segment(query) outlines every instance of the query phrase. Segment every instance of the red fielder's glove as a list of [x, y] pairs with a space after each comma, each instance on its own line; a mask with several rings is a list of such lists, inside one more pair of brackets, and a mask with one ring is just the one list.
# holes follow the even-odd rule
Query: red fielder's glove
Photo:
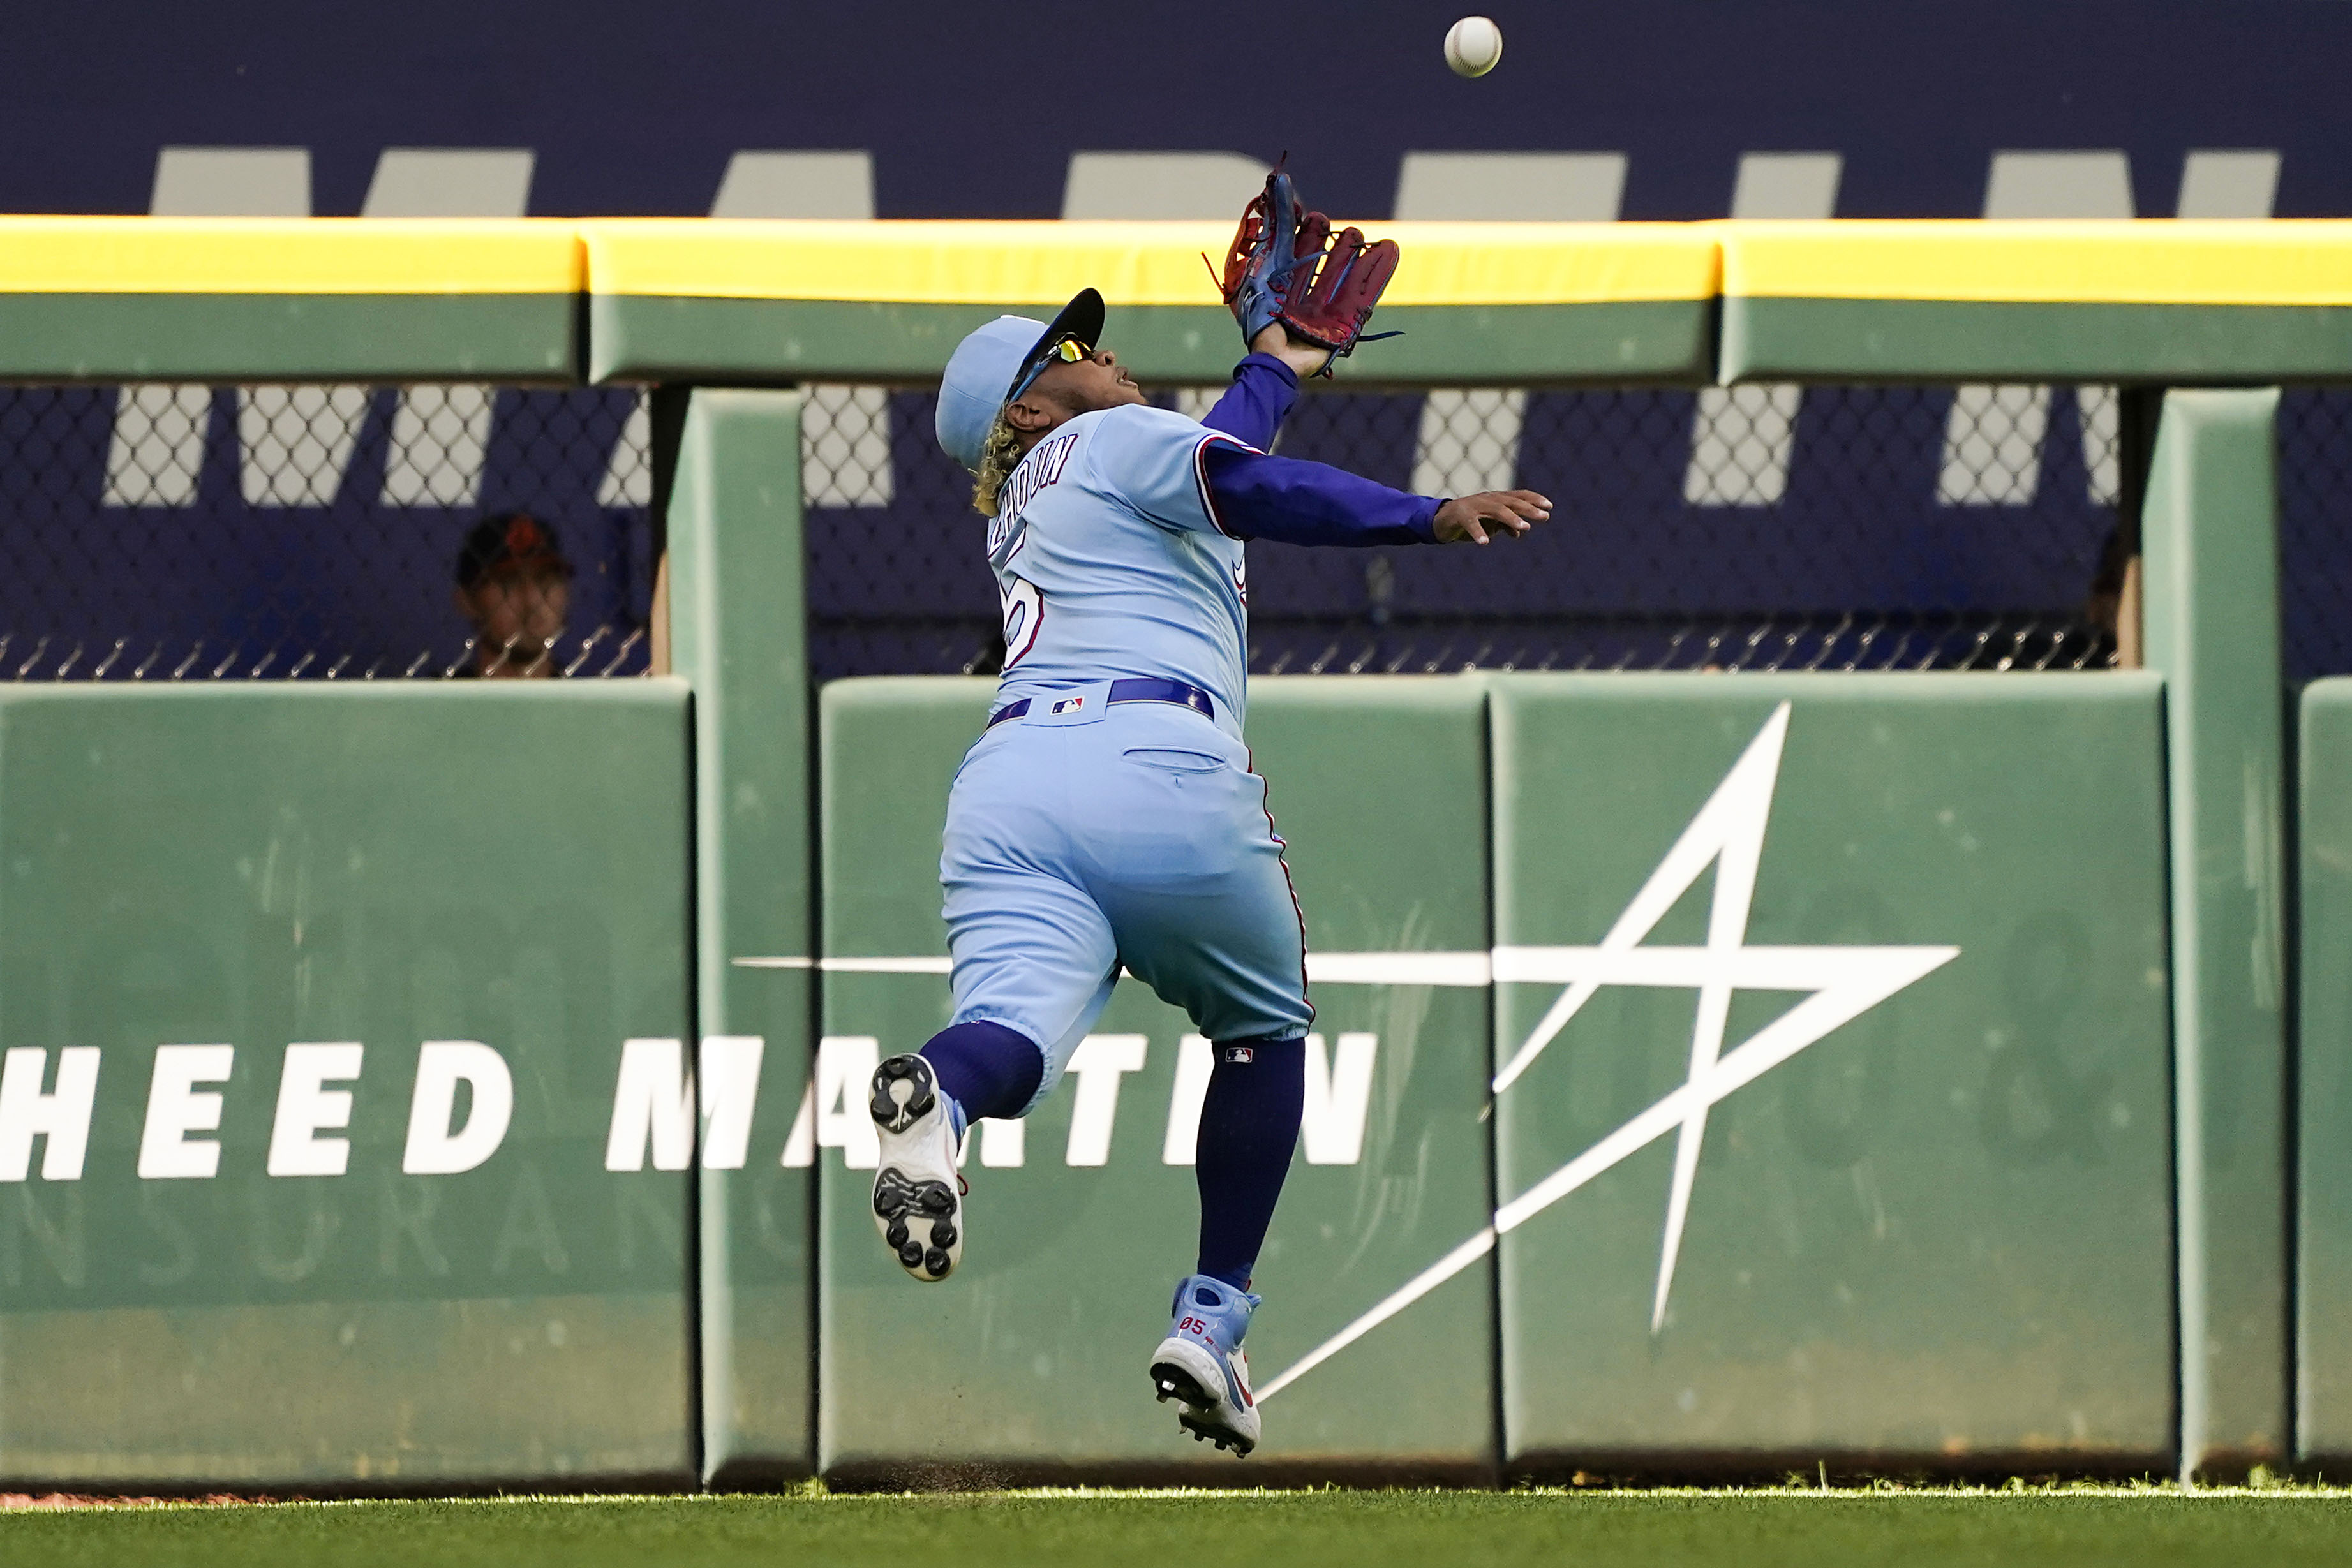
[[1360, 232], [1350, 226], [1332, 241], [1328, 219], [1319, 212], [1303, 211], [1289, 175], [1278, 168], [1244, 210], [1218, 281], [1222, 295], [1241, 327], [1245, 345], [1269, 324], [1278, 319], [1294, 339], [1328, 348], [1336, 358], [1349, 354], [1398, 264], [1400, 251], [1392, 240], [1367, 245]]

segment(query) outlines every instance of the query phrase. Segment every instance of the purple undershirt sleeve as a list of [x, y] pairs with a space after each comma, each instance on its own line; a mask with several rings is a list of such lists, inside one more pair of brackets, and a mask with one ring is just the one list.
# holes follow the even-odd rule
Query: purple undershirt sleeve
[[1264, 538], [1297, 545], [1368, 546], [1435, 542], [1433, 520], [1442, 500], [1401, 492], [1326, 465], [1252, 452], [1223, 442], [1208, 441], [1201, 456], [1217, 524], [1226, 534], [1242, 538]]
[[1262, 451], [1271, 448], [1282, 422], [1297, 399], [1299, 385], [1296, 374], [1277, 358], [1252, 353], [1235, 366], [1233, 383], [1202, 421], [1204, 427], [1231, 436]]

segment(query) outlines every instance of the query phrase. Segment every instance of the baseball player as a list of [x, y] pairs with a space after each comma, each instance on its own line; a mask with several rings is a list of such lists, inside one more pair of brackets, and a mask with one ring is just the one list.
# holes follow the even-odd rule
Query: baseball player
[[1106, 307], [1093, 288], [1078, 293], [1050, 324], [1003, 316], [963, 339], [946, 369], [938, 406], [938, 439], [971, 472], [1003, 612], [1004, 667], [991, 717], [957, 771], [945, 827], [941, 873], [952, 962], [953, 1021], [919, 1050], [882, 1062], [870, 1098], [882, 1151], [872, 1200], [878, 1229], [908, 1274], [933, 1282], [953, 1271], [966, 1238], [957, 1154], [970, 1120], [1023, 1116], [1053, 1089], [1125, 969], [1186, 1012], [1215, 1051], [1195, 1153], [1202, 1221], [1196, 1262], [1176, 1288], [1171, 1327], [1149, 1364], [1154, 1390], [1195, 1437], [1246, 1455], [1261, 1435], [1242, 1343], [1259, 1299], [1248, 1287], [1301, 1124], [1308, 1005], [1301, 917], [1244, 734], [1246, 665], [1244, 539], [1351, 547], [1511, 538], [1549, 515], [1544, 497], [1517, 489], [1444, 500], [1403, 494], [1330, 467], [1267, 455], [1300, 382], [1351, 349], [1396, 264], [1396, 247], [1300, 212], [1286, 175], [1277, 172], [1246, 214], [1228, 260], [1223, 289], [1249, 346], [1230, 389], [1201, 423], [1153, 406], [1101, 340]]

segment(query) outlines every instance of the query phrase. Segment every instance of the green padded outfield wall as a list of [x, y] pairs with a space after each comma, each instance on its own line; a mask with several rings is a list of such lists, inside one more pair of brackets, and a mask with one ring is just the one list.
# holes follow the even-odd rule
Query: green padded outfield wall
[[2177, 1239], [2181, 1332], [2181, 1470], [2229, 1477], [2285, 1458], [2289, 1440], [2288, 1203], [2284, 821], [2274, 391], [2170, 390], [2164, 396], [2143, 513], [2145, 659], [2166, 681], [2177, 1137]]
[[859, 1092], [876, 1054], [914, 1049], [946, 1021], [950, 1009], [937, 873], [940, 826], [952, 772], [983, 721], [993, 682], [956, 678], [847, 681], [826, 686], [820, 700], [825, 1033], [804, 1152], [822, 1160], [820, 1443], [826, 1474], [839, 1479], [1181, 1476], [1241, 1484], [1297, 1473], [1476, 1477], [1489, 1472], [1492, 1439], [1491, 1276], [1483, 1262], [1433, 1291], [1403, 1319], [1346, 1345], [1286, 1387], [1279, 1379], [1485, 1224], [1487, 1214], [1486, 934], [1483, 688], [1475, 679], [1312, 678], [1253, 682], [1249, 733], [1291, 860], [1318, 976], [1313, 988], [1328, 1072], [1320, 1096], [1310, 1067], [1309, 1121], [1256, 1280], [1265, 1300], [1248, 1347], [1267, 1423], [1259, 1456], [1244, 1465], [1185, 1438], [1145, 1377], [1175, 1281], [1192, 1265], [1197, 1207], [1191, 1169], [1167, 1160], [1185, 1019], [1127, 980], [1097, 1027], [1090, 1070], [1075, 1071], [1022, 1127], [1018, 1166], [1000, 1128], [982, 1124], [967, 1155], [969, 1250], [956, 1277], [936, 1287], [907, 1280], [880, 1244], [869, 1218], [870, 1170], [850, 1165], [866, 1118]]
[[1993, 1469], [2165, 1467], [2172, 1446], [2174, 1385], [2160, 683], [2141, 674], [2023, 676], [1945, 674], [1499, 676], [1493, 678], [1498, 1183], [1506, 1461], [1518, 1471], [1813, 1469], [1816, 1458]]
[[485, 380], [562, 384], [576, 380], [585, 350], [581, 306], [585, 267], [576, 225], [559, 220], [172, 218], [0, 216], [0, 382], [163, 380], [268, 382]]
[[[590, 380], [741, 384], [817, 380], [921, 381], [937, 377], [961, 336], [1007, 310], [1045, 321], [1081, 287], [1099, 287], [1111, 308], [1106, 340], [1136, 372], [1158, 382], [1223, 383], [1242, 347], [1200, 256], [1222, 254], [1233, 236], [1230, 224], [1171, 222], [863, 222], [618, 219], [581, 224], [588, 267]], [[1405, 255], [1381, 311], [1384, 328], [1403, 331], [1379, 357], [1351, 361], [1350, 377], [1426, 383], [1706, 382], [1714, 370], [1717, 246], [1710, 225], [1670, 224], [1384, 224]]]
[[[551, 1485], [691, 1483], [686, 1170], [608, 1171], [608, 1136], [625, 1040], [678, 1040], [688, 1026], [686, 690], [660, 680], [549, 685], [504, 682], [8, 687], [0, 702], [0, 1487]], [[470, 1042], [434, 1053], [419, 1137], [411, 1104], [427, 1042]]]
[[2340, 381], [2352, 372], [2352, 298], [2342, 284], [2352, 250], [2352, 224], [2334, 222], [2029, 220], [1752, 222], [1718, 224], [1723, 262], [1718, 373], [1720, 381], [1902, 382], [2117, 382], [2156, 384]]
[[[760, 1485], [807, 1475], [812, 1465], [813, 1270], [807, 1244], [813, 1186], [807, 1166], [787, 1167], [780, 1158], [808, 1066], [813, 1014], [809, 694], [803, 620], [799, 393], [696, 390], [685, 403], [667, 511], [673, 667], [692, 685], [695, 771], [696, 991], [704, 1120], [698, 1186], [701, 1400], [704, 1477], [719, 1485]], [[656, 426], [666, 433], [677, 392], [660, 395]]]
[[2352, 678], [2315, 681], [2304, 689], [2301, 706], [2299, 858], [2300, 877], [2299, 1163], [2297, 1279], [2297, 1458], [2325, 1473], [2337, 1473], [2352, 1453]]

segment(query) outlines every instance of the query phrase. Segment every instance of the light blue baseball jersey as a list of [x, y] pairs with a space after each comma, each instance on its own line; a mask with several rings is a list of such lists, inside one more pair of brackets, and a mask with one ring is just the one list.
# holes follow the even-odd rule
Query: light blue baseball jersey
[[1007, 479], [988, 534], [988, 554], [1003, 609], [1006, 653], [996, 705], [1108, 679], [1154, 676], [1190, 683], [1212, 694], [1217, 724], [1237, 738], [1242, 734], [1246, 681], [1246, 590], [1244, 544], [1221, 528], [1204, 468], [1203, 451], [1213, 444], [1257, 450], [1172, 412], [1135, 404], [1078, 415], [1035, 446]]

